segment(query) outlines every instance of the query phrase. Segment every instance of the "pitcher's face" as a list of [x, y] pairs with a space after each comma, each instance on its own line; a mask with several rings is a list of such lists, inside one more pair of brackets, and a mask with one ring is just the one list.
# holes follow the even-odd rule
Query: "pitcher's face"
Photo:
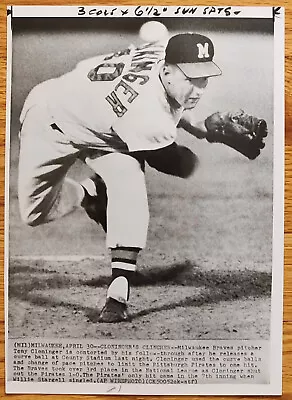
[[166, 81], [165, 84], [165, 88], [169, 96], [175, 100], [181, 106], [186, 109], [190, 109], [194, 108], [202, 96], [208, 84], [208, 77], [193, 78], [189, 78], [182, 72], [178, 66], [174, 65], [166, 65], [165, 68], [164, 73]]

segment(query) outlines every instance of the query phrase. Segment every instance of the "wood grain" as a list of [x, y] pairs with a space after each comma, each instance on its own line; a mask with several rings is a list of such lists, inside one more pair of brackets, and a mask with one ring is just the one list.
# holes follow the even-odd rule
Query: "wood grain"
[[[268, 5], [273, 6], [280, 5], [286, 8], [286, 43], [285, 66], [286, 72], [285, 81], [286, 127], [285, 164], [285, 274], [284, 299], [284, 320], [283, 383], [283, 399], [292, 399], [292, 274], [290, 270], [292, 262], [292, 127], [292, 13], [292, 3], [287, 0], [277, 4], [273, 1], [267, 0], [263, 3], [246, 0], [240, 3], [236, 0], [224, 1], [211, 1], [199, 4], [189, 1], [167, 1], [161, 2], [157, 1], [152, 2], [148, 1], [140, 1], [140, 5], [154, 4], [176, 5], [180, 3], [184, 5], [226, 5], [230, 6], [234, 5], [259, 6]], [[0, 141], [0, 205], [1, 209], [0, 218], [1, 245], [0, 260], [1, 264], [0, 273], [1, 308], [0, 317], [0, 398], [8, 398], [12, 400], [20, 399], [25, 400], [55, 400], [63, 398], [70, 399], [88, 399], [96, 398], [109, 400], [115, 396], [46, 395], [5, 395], [4, 382], [4, 282], [4, 184], [5, 123], [6, 117], [5, 111], [6, 93], [6, 6], [12, 4], [5, 0], [0, 6], [0, 76]], [[137, 4], [137, 2], [129, 1], [118, 2], [113, 0], [109, 2], [101, 1], [80, 3], [76, 0], [71, 0], [70, 4], [83, 5], [97, 4], [112, 5], [126, 5]], [[14, 5], [36, 4], [49, 5], [55, 5], [68, 4], [68, 2], [62, 1], [57, 2], [42, 0], [35, 2], [30, 2], [26, 0], [13, 0]], [[152, 400], [156, 399], [165, 400], [167, 396], [134, 396], [137, 400], [147, 399]], [[228, 396], [221, 396], [214, 399], [233, 399]], [[185, 397], [171, 396], [174, 400]], [[187, 396], [192, 400], [199, 396]], [[120, 396], [125, 400], [129, 396]], [[240, 397], [244, 399], [248, 397]]]

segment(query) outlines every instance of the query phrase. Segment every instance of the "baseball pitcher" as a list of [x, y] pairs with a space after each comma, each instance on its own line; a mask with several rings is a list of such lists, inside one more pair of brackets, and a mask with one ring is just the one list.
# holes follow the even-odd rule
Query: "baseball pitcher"
[[[145, 247], [147, 235], [149, 215], [144, 173], [145, 163], [162, 172], [184, 178], [191, 175], [197, 164], [197, 157], [191, 150], [176, 144], [177, 128], [182, 127], [195, 137], [226, 144], [250, 159], [256, 159], [264, 145], [263, 139], [267, 134], [266, 122], [242, 111], [230, 112], [216, 112], [202, 122], [193, 121], [190, 112], [197, 104], [207, 87], [209, 78], [221, 75], [221, 70], [214, 62], [214, 45], [207, 36], [189, 33], [174, 35], [166, 46], [158, 43], [151, 43], [136, 47], [132, 46], [118, 52], [99, 56], [80, 62], [74, 70], [62, 76], [44, 82], [35, 87], [27, 97], [21, 115], [19, 174], [19, 201], [21, 217], [25, 223], [34, 226], [52, 221], [82, 206], [90, 217], [102, 225], [107, 234], [107, 245], [111, 252], [112, 279], [107, 291], [105, 305], [100, 314], [99, 321], [109, 323], [129, 320], [127, 309], [131, 282], [135, 272], [138, 253]], [[92, 169], [94, 176], [79, 183], [65, 176], [76, 159], [80, 159]]]

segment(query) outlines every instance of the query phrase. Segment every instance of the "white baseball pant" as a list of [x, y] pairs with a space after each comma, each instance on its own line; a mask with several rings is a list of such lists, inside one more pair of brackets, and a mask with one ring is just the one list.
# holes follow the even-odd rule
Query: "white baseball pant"
[[[28, 225], [35, 226], [52, 221], [65, 215], [72, 211], [78, 203], [76, 188], [65, 178], [69, 169], [84, 150], [78, 143], [72, 143], [63, 132], [51, 127], [52, 118], [48, 113], [45, 106], [35, 105], [28, 110], [24, 119], [20, 134], [20, 148], [18, 186], [20, 212], [22, 220]], [[107, 215], [107, 247], [112, 248], [119, 246], [145, 248], [149, 218], [148, 202], [144, 174], [138, 161], [129, 155], [113, 151], [106, 153], [98, 149], [97, 143], [92, 143], [97, 151], [91, 151], [83, 158], [87, 165], [96, 173], [102, 177], [107, 187], [108, 202]]]

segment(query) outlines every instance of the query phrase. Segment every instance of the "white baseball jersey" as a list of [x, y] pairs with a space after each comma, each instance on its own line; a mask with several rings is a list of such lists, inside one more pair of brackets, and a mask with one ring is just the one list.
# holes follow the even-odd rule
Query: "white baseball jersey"
[[165, 46], [161, 44], [146, 44], [136, 49], [133, 45], [122, 51], [112, 54], [99, 56], [80, 62], [74, 70], [60, 77], [45, 82], [34, 88], [26, 101], [21, 118], [23, 120], [28, 109], [41, 101], [45, 103], [52, 118], [52, 122], [56, 123], [73, 143], [82, 144], [93, 147], [102, 145], [106, 146], [119, 147], [119, 142], [126, 143], [129, 151], [150, 150], [164, 147], [172, 143], [176, 138], [176, 127], [183, 113], [183, 109], [173, 109], [167, 101], [167, 96], [159, 77], [159, 73], [165, 54]]

